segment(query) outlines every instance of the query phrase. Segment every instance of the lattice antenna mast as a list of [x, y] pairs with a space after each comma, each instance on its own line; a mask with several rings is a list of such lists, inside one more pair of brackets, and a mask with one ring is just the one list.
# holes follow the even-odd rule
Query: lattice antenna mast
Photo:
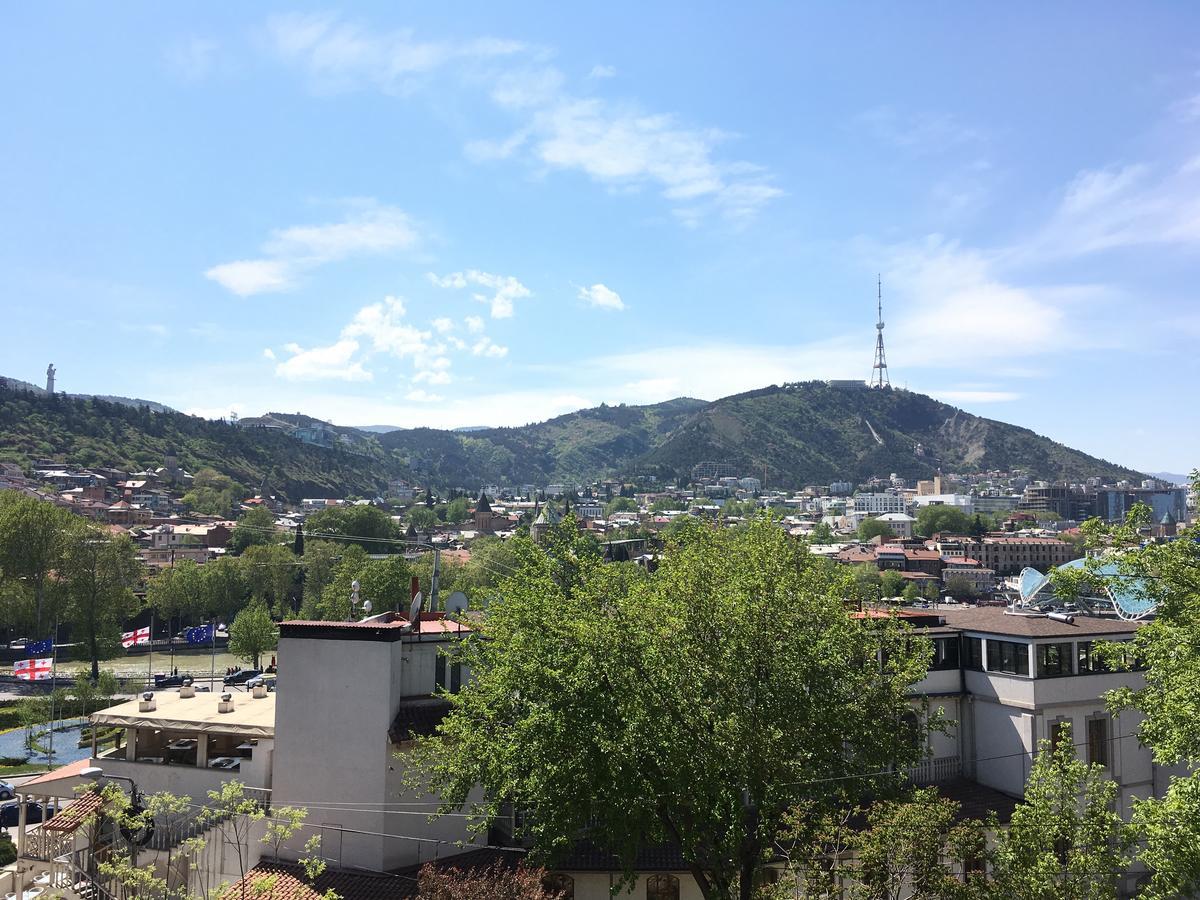
[[877, 275], [877, 336], [874, 361], [870, 384], [871, 388], [878, 388], [891, 387], [886, 358], [883, 335], [885, 324], [882, 317], [882, 298], [881, 277]]

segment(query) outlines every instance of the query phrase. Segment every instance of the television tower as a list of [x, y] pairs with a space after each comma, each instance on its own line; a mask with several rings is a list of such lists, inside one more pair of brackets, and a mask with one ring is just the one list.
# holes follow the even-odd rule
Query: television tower
[[885, 353], [883, 333], [885, 325], [882, 316], [881, 277], [877, 275], [877, 336], [873, 368], [869, 387], [876, 388], [891, 387]]

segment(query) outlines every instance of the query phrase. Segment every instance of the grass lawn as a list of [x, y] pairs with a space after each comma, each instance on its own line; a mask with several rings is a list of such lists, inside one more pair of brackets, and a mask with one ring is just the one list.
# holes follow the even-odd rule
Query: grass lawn
[[13, 766], [0, 766], [0, 779], [4, 779], [7, 776], [20, 775], [45, 772], [47, 766], [43, 763], [27, 763]]

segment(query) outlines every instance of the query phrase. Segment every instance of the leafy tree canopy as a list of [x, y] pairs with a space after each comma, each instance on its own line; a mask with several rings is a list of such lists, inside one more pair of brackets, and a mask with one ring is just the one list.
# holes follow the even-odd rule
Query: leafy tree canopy
[[970, 533], [972, 521], [968, 515], [956, 507], [938, 504], [931, 504], [922, 507], [917, 514], [917, 520], [914, 526], [914, 532], [924, 537], [931, 537], [935, 534], [941, 532], [960, 534]]

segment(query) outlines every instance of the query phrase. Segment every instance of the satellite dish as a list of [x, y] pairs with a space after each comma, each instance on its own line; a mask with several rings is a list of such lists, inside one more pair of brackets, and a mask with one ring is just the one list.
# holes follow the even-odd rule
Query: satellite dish
[[423, 596], [421, 592], [418, 592], [411, 602], [408, 618], [409, 622], [415, 627], [418, 621], [423, 604]]
[[468, 609], [468, 599], [464, 593], [460, 591], [454, 591], [446, 600], [445, 607], [445, 611], [447, 615], [462, 611]]

